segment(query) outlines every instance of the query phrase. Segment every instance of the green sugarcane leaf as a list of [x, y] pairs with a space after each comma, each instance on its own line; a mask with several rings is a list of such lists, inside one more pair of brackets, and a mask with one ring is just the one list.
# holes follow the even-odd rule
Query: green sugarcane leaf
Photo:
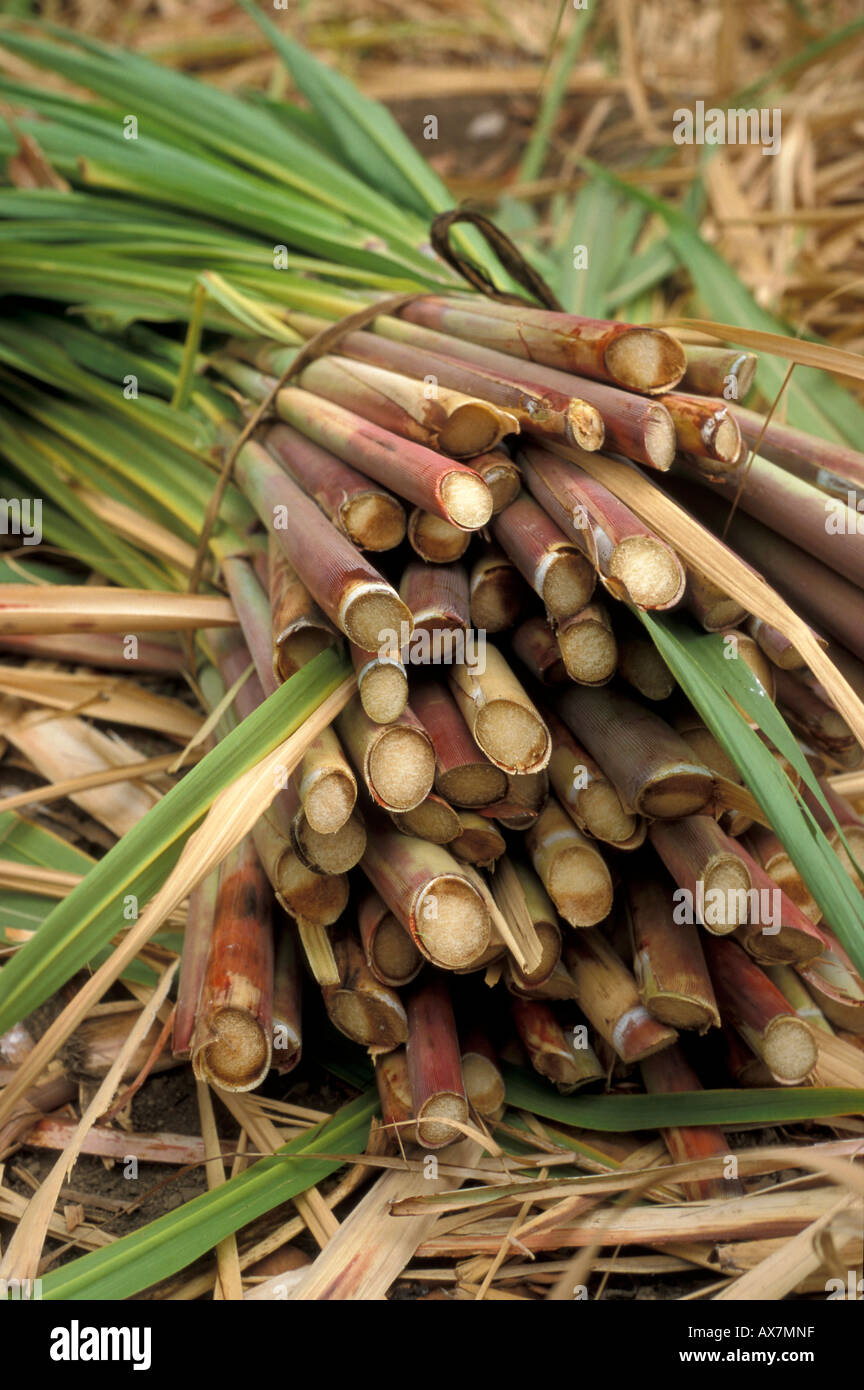
[[710, 730], [734, 763], [821, 909], [826, 923], [839, 939], [859, 972], [864, 971], [864, 903], [811, 814], [801, 803], [777, 760], [728, 698], [730, 686], [742, 704], [751, 706], [754, 719], [768, 723], [784, 744], [792, 735], [781, 733], [782, 719], [758, 682], [754, 685], [739, 668], [745, 663], [724, 660], [722, 638], [698, 634], [678, 620], [666, 617], [662, 620], [640, 611], [639, 616], [668, 666]]
[[348, 664], [330, 648], [296, 673], [194, 767], [96, 864], [70, 895], [55, 907], [38, 932], [0, 971], [0, 1033], [28, 1014], [92, 959], [96, 951], [127, 926], [122, 913], [123, 898], [132, 893], [143, 907], [164, 882], [179, 857], [186, 841], [217, 795], [297, 729], [349, 672]]
[[372, 1117], [377, 1111], [377, 1093], [370, 1090], [342, 1108], [328, 1121], [289, 1143], [216, 1189], [198, 1196], [133, 1232], [50, 1273], [42, 1282], [42, 1297], [49, 1301], [124, 1300], [181, 1270], [231, 1234], [325, 1179], [342, 1166], [338, 1160], [316, 1157], [320, 1153], [358, 1153], [364, 1150]]
[[864, 1089], [795, 1087], [708, 1090], [670, 1094], [562, 1096], [527, 1072], [505, 1064], [502, 1068], [508, 1105], [565, 1124], [596, 1131], [625, 1133], [671, 1127], [713, 1125], [732, 1128], [737, 1125], [786, 1124], [835, 1116], [860, 1115], [864, 1109]]
[[[225, 159], [254, 169], [272, 182], [286, 185], [311, 199], [375, 230], [422, 235], [422, 224], [413, 224], [406, 214], [378, 193], [372, 180], [361, 181], [320, 148], [311, 147], [297, 130], [288, 135], [267, 110], [136, 54], [87, 39], [69, 30], [54, 30], [70, 47], [6, 30], [1, 38], [6, 47], [26, 60], [62, 73], [69, 80], [116, 103], [116, 111], [102, 113], [101, 124], [122, 125], [122, 111], [134, 110], [140, 128], [213, 163], [207, 148]], [[66, 98], [52, 97], [48, 104], [68, 123], [76, 105], [88, 128], [94, 127], [92, 109]], [[45, 98], [37, 94], [37, 99], [45, 110]]]

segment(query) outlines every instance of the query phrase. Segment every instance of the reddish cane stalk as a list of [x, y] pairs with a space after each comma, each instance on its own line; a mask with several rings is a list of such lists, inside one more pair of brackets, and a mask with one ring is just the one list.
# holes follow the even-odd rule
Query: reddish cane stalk
[[463, 1124], [468, 1121], [468, 1105], [463, 1081], [459, 1043], [449, 992], [445, 983], [440, 977], [429, 975], [412, 990], [408, 1000], [408, 1041], [406, 1051], [413, 1107], [417, 1120], [417, 1137], [422, 1147], [435, 1149], [446, 1146], [461, 1137], [462, 1131], [449, 1122], [455, 1120]]
[[193, 1068], [197, 1077], [230, 1091], [249, 1091], [262, 1083], [271, 1061], [273, 986], [273, 937], [270, 889], [251, 840], [247, 838], [224, 860], [220, 872], [213, 930], [194, 1037], [191, 1044]]

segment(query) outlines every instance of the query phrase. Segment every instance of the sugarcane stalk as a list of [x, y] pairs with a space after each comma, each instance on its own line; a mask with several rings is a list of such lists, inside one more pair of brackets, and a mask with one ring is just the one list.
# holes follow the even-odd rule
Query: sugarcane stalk
[[674, 819], [698, 813], [712, 800], [713, 780], [708, 769], [697, 761], [684, 741], [654, 712], [607, 687], [591, 688], [571, 687], [558, 698], [558, 712], [575, 737], [583, 744], [615, 787], [625, 808], [639, 814], [660, 819]]
[[736, 402], [744, 400], [753, 384], [758, 358], [752, 353], [719, 347], [685, 344], [686, 369], [680, 383], [682, 390], [704, 396], [721, 397], [727, 401]]
[[471, 533], [460, 528], [433, 512], [414, 507], [409, 516], [407, 534], [410, 546], [424, 562], [431, 564], [454, 563], [464, 555], [470, 543]]
[[[778, 593], [792, 604], [802, 618], [819, 631], [829, 634], [860, 659], [864, 661], [864, 592], [854, 584], [802, 549], [739, 510], [728, 527], [727, 540], [739, 556], [759, 572]], [[699, 520], [713, 529], [722, 530], [728, 518], [728, 505], [701, 486], [684, 488], [675, 483], [675, 497], [680, 497]]]
[[760, 454], [795, 476], [841, 493], [848, 491], [846, 485], [860, 489], [864, 488], [864, 454], [834, 440], [820, 439], [772, 419], [766, 426], [763, 415], [736, 405], [733, 410], [748, 449], [759, 448]]
[[731, 471], [739, 461], [742, 451], [742, 439], [739, 427], [728, 406], [713, 399], [675, 392], [658, 397], [671, 415], [675, 428], [679, 454], [693, 456], [695, 467], [714, 475]]
[[298, 784], [305, 819], [312, 830], [321, 835], [334, 834], [346, 824], [356, 804], [357, 792], [356, 780], [344, 753], [332, 728], [326, 728], [309, 746], [300, 765]]
[[[755, 617], [750, 617], [746, 624], [748, 633], [758, 644], [761, 650], [775, 666], [784, 671], [801, 670], [807, 665], [800, 653], [792, 642], [776, 628]], [[827, 647], [827, 642], [814, 633], [814, 637], [823, 647]]]
[[489, 946], [491, 935], [489, 912], [480, 894], [459, 862], [444, 848], [427, 841], [404, 835], [374, 818], [370, 823], [366, 851], [362, 864], [366, 876], [425, 957], [443, 968], [472, 967]]
[[450, 668], [450, 689], [477, 745], [496, 766], [509, 773], [527, 773], [541, 770], [548, 762], [550, 750], [549, 735], [540, 715], [499, 651], [486, 642], [484, 663], [454, 663]]
[[697, 927], [693, 922], [676, 922], [673, 915], [673, 885], [671, 880], [643, 872], [627, 879], [627, 903], [634, 972], [642, 1001], [652, 1016], [676, 1028], [694, 1028], [701, 1033], [720, 1024], [720, 1018]]
[[[671, 821], [655, 821], [649, 828], [649, 840], [680, 890], [674, 900], [691, 911], [694, 919], [714, 934], [725, 935], [734, 931], [737, 926], [748, 921], [751, 913], [749, 895], [753, 883], [749, 867], [738, 851], [738, 847], [709, 815], [694, 815]], [[764, 920], [774, 919], [770, 906]], [[682, 912], [677, 914], [678, 920], [684, 917]]]
[[550, 616], [560, 620], [580, 611], [591, 599], [595, 583], [595, 572], [592, 562], [567, 537], [540, 505], [527, 492], [521, 492], [511, 504], [494, 518], [491, 526], [492, 534], [526, 581], [542, 600]]
[[700, 483], [718, 497], [728, 502], [737, 499], [738, 506], [746, 513], [860, 587], [864, 584], [864, 530], [859, 531], [860, 513], [845, 501], [827, 495], [821, 488], [794, 475], [767, 459], [755, 455], [742, 460], [741, 466], [728, 472], [721, 478], [699, 476]]
[[[467, 461], [483, 480], [489, 489], [493, 505], [493, 517], [497, 515], [512, 503], [518, 495], [521, 485], [521, 474], [516, 463], [502, 447], [498, 449], [478, 455]], [[591, 447], [584, 442], [581, 447]]]
[[259, 1086], [270, 1066], [272, 1039], [273, 975], [273, 934], [269, 885], [251, 839], [247, 837], [223, 862], [220, 872], [212, 935], [194, 1035], [191, 1044], [193, 1070], [197, 1078], [231, 1091], [247, 1091]]
[[556, 639], [569, 678], [581, 685], [598, 686], [607, 684], [615, 673], [618, 660], [618, 648], [607, 608], [599, 603], [593, 603], [557, 623]]
[[822, 930], [826, 945], [822, 954], [805, 964], [800, 964], [795, 967], [827, 1020], [835, 1027], [857, 1036], [864, 1036], [864, 983], [841, 944], [824, 926]]
[[465, 631], [471, 622], [468, 573], [459, 564], [430, 566], [417, 561], [408, 563], [403, 571], [399, 587], [400, 596], [411, 612], [414, 620], [414, 635], [412, 649], [418, 644], [417, 633]]
[[618, 674], [641, 695], [646, 699], [657, 702], [669, 699], [676, 687], [676, 679], [649, 637], [637, 633], [625, 621], [622, 632], [616, 612], [617, 668]]
[[279, 681], [284, 681], [328, 647], [338, 643], [339, 635], [335, 627], [327, 620], [296, 572], [273, 533], [268, 538], [268, 588], [270, 600], [273, 671]]
[[276, 931], [274, 957], [273, 1032], [272, 1070], [284, 1075], [293, 1070], [300, 1062], [302, 1051], [301, 1008], [301, 980], [295, 932], [284, 925]]
[[[691, 1093], [702, 1089], [701, 1081], [677, 1044], [641, 1061], [640, 1068], [646, 1091], [655, 1094]], [[716, 1157], [729, 1158], [730, 1147], [722, 1130], [716, 1126], [679, 1126], [664, 1128], [661, 1132], [672, 1162], [682, 1163]], [[744, 1196], [744, 1187], [738, 1178], [719, 1177], [681, 1184], [685, 1195], [692, 1201], [726, 1199]]]
[[416, 977], [423, 965], [423, 957], [401, 923], [388, 908], [378, 893], [372, 891], [362, 898], [358, 908], [358, 927], [368, 967], [374, 976], [384, 985], [396, 988], [406, 985]]
[[772, 830], [755, 825], [747, 832], [746, 847], [763, 869], [791, 901], [795, 903], [808, 919], [818, 925], [823, 913], [785, 847]]
[[821, 792], [842, 832], [842, 839], [831, 819], [806, 786], [802, 793], [805, 802], [820, 828], [827, 837], [847, 874], [860, 893], [864, 894], [864, 881], [861, 876], [864, 871], [864, 822], [846, 798], [832, 788], [829, 782], [823, 778], [819, 783]]
[[367, 478], [286, 424], [271, 426], [264, 438], [265, 445], [280, 465], [307, 494], [314, 499], [331, 521], [357, 548], [375, 551], [388, 551], [403, 542], [406, 530], [406, 514], [400, 501], [384, 489], [371, 487]]
[[555, 799], [551, 798], [526, 835], [525, 843], [535, 869], [558, 912], [572, 927], [589, 928], [603, 919], [611, 909], [613, 890], [608, 867], [597, 849], [576, 827]]
[[[320, 832], [308, 820], [303, 805], [299, 775], [295, 772], [289, 777], [264, 815], [286, 833], [292, 851], [306, 868], [323, 875], [339, 875], [354, 867], [362, 856], [365, 845], [365, 831], [362, 819], [351, 807], [336, 829]], [[266, 637], [266, 616], [257, 610], [260, 604], [266, 608], [266, 601], [254, 573], [246, 566], [247, 591], [240, 611], [244, 620], [244, 634], [251, 638], [256, 655], [257, 672], [248, 676], [235, 695], [234, 705], [241, 718], [245, 718], [262, 703], [267, 688], [275, 690], [276, 682], [267, 660], [269, 652]], [[210, 641], [227, 687], [233, 686], [244, 670], [250, 653], [244, 642], [233, 636], [217, 634]], [[240, 588], [234, 567], [244, 566], [244, 561], [233, 560], [225, 565], [236, 593]], [[336, 791], [335, 809], [340, 815], [344, 805], [344, 789], [340, 781]], [[355, 798], [356, 784], [352, 781]]]
[[794, 673], [777, 669], [775, 677], [775, 696], [777, 704], [787, 721], [800, 737], [824, 754], [838, 760], [858, 747], [854, 732], [828, 701], [822, 698]]
[[384, 631], [400, 631], [404, 622], [411, 633], [410, 614], [393, 589], [323, 514], [311, 499], [286, 475], [264, 449], [250, 442], [241, 449], [235, 466], [237, 479], [267, 529], [273, 536], [321, 609], [339, 630], [364, 650], [378, 650]]
[[351, 643], [349, 649], [358, 684], [358, 691], [363, 710], [372, 721], [379, 724], [389, 724], [399, 719], [405, 710], [408, 698], [408, 686], [407, 673], [398, 652], [382, 649], [376, 652], [368, 652]]
[[[483, 399], [476, 399], [460, 391], [429, 387], [428, 377], [422, 384], [409, 376], [369, 363], [333, 353], [313, 359], [297, 373], [293, 389], [302, 388], [306, 393], [347, 410], [385, 430], [429, 449], [439, 449], [452, 456], [469, 455], [493, 448], [505, 434], [519, 430], [519, 422], [514, 416]], [[212, 353], [210, 364], [254, 401], [266, 398], [287, 366], [292, 365], [297, 354], [295, 348], [265, 348], [253, 352], [257, 361], [268, 363], [263, 372], [249, 368], [229, 353]], [[291, 407], [281, 400], [281, 391], [275, 404], [278, 412], [291, 420]]]
[[504, 853], [506, 847], [504, 839], [494, 821], [469, 810], [458, 810], [460, 829], [458, 835], [448, 842], [448, 848], [455, 858], [480, 868], [494, 868], [496, 860]]
[[322, 987], [322, 995], [328, 1016], [335, 1027], [353, 1041], [376, 1052], [388, 1052], [406, 1042], [408, 1037], [407, 1016], [397, 993], [377, 979], [370, 969], [359, 940], [346, 926], [332, 929], [331, 940], [339, 977], [339, 984]]
[[689, 563], [686, 567], [686, 585], [684, 604], [706, 631], [715, 632], [739, 626], [747, 617], [746, 609], [728, 594], [709, 577]]
[[461, 1059], [463, 1079], [466, 1097], [472, 1109], [483, 1118], [495, 1119], [500, 1116], [505, 1100], [505, 1087], [496, 1052], [484, 1030], [475, 1025], [464, 1032], [461, 1041]]
[[172, 1049], [174, 1056], [181, 1060], [191, 1060], [191, 1040], [207, 963], [215, 913], [219, 877], [218, 872], [213, 872], [203, 879], [191, 893], [188, 905], [172, 1039]]
[[75, 633], [72, 639], [66, 631], [62, 633], [48, 634], [5, 635], [0, 640], [0, 651], [52, 660], [69, 661], [103, 669], [128, 671], [133, 668], [137, 673], [171, 674], [181, 672], [185, 665], [185, 656], [175, 640], [167, 634], [164, 639], [137, 637], [133, 649], [126, 636], [118, 633]]
[[554, 632], [548, 621], [538, 614], [523, 621], [514, 631], [511, 641], [513, 651], [533, 678], [550, 687], [559, 686], [566, 683], [569, 678]]
[[341, 406], [294, 387], [287, 387], [278, 394], [277, 407], [281, 418], [327, 450], [413, 505], [434, 512], [450, 523], [469, 531], [477, 530], [487, 523], [492, 513], [491, 495], [479, 475], [467, 466], [448, 459], [421, 445], [400, 437]]
[[535, 1070], [552, 1081], [566, 1092], [603, 1080], [603, 1070], [592, 1047], [586, 1042], [581, 1046], [576, 1046], [573, 1040], [576, 1030], [566, 1032], [550, 1005], [544, 1001], [516, 996], [511, 999], [511, 1008], [519, 1036]]
[[417, 1137], [406, 1051], [404, 1046], [375, 1057], [375, 1076], [381, 1106], [382, 1124], [397, 1150], [417, 1142]]
[[765, 973], [791, 1006], [799, 1017], [807, 1021], [816, 1032], [833, 1036], [833, 1029], [801, 978], [794, 968], [788, 965], [765, 965]]
[[408, 1034], [406, 1053], [413, 1111], [416, 1116], [418, 1141], [425, 1148], [437, 1149], [453, 1143], [463, 1132], [452, 1123], [465, 1124], [468, 1119], [468, 1106], [462, 1073], [460, 1048], [449, 991], [440, 976], [428, 975], [412, 989], [407, 1002]]
[[[660, 470], [668, 470], [675, 454], [675, 429], [669, 412], [657, 401], [593, 380], [533, 362], [522, 361], [501, 351], [397, 319], [381, 316], [373, 325], [375, 332], [394, 340], [436, 353], [500, 378], [513, 384], [545, 395], [554, 392], [564, 399], [572, 399], [599, 411], [604, 426], [606, 447]], [[558, 442], [547, 436], [548, 443]]]
[[512, 956], [508, 964], [514, 982], [526, 990], [532, 990], [545, 984], [552, 976], [561, 961], [562, 937], [555, 908], [540, 880], [527, 864], [517, 860], [511, 862], [514, 873], [536, 936], [540, 946], [540, 960], [536, 967], [525, 970]]
[[736, 942], [705, 934], [703, 945], [721, 1013], [734, 1027], [756, 1056], [765, 1063], [774, 1078], [782, 1084], [800, 1084], [809, 1076], [817, 1062], [817, 1049], [812, 1033], [806, 1022], [796, 1016], [781, 993], [760, 968]]
[[[722, 787], [724, 782], [734, 789], [745, 790], [745, 783], [737, 767], [721, 745], [693, 710], [675, 715], [673, 722], [674, 728], [696, 759], [713, 773], [718, 787]], [[753, 824], [752, 818], [737, 810], [722, 812], [720, 822], [730, 835], [735, 836], [745, 833]]]
[[299, 385], [346, 407], [386, 429], [454, 458], [469, 457], [495, 448], [506, 434], [519, 433], [520, 421], [516, 414], [492, 399], [491, 393], [471, 391], [466, 380], [450, 387], [431, 366], [418, 382], [414, 373], [404, 373], [385, 365], [334, 354], [311, 363], [300, 375]]
[[470, 599], [470, 620], [474, 628], [489, 633], [497, 633], [515, 625], [530, 595], [517, 569], [505, 554], [495, 546], [485, 546], [476, 559], [470, 573], [469, 589]]
[[432, 791], [416, 808], [403, 812], [391, 812], [390, 817], [396, 827], [405, 833], [441, 845], [449, 844], [462, 834], [462, 828], [459, 813], [443, 798]]
[[322, 929], [336, 922], [347, 906], [349, 891], [346, 874], [326, 875], [315, 872], [302, 863], [292, 846], [290, 821], [281, 816], [274, 801], [270, 814], [260, 817], [251, 831], [255, 847], [279, 903], [298, 923], [313, 928]]
[[564, 945], [564, 959], [573, 984], [574, 996], [579, 1006], [599, 1035], [625, 1064], [630, 1065], [672, 1045], [678, 1036], [675, 1030], [651, 1016], [642, 1004], [635, 979], [599, 931], [593, 929], [568, 935]]
[[553, 740], [549, 768], [550, 781], [560, 802], [579, 830], [621, 849], [633, 841], [640, 826], [640, 818], [625, 808], [616, 789], [590, 755], [576, 740], [568, 727], [552, 713], [543, 711]]
[[684, 593], [685, 571], [674, 551], [604, 486], [579, 467], [580, 450], [569, 450], [566, 459], [542, 449], [524, 448], [518, 454], [526, 485], [536, 500], [562, 530], [582, 550], [613, 597], [634, 603], [638, 607], [661, 610], [677, 605]]
[[669, 389], [679, 381], [687, 364], [681, 344], [664, 331], [488, 300], [424, 296], [398, 311], [403, 319], [568, 372], [572, 372], [649, 394]]
[[432, 789], [435, 775], [435, 755], [431, 740], [420, 722], [408, 706], [392, 724], [380, 725], [370, 719], [364, 710], [358, 694], [353, 697], [337, 717], [336, 726], [340, 738], [352, 762], [377, 804], [388, 810], [399, 811], [411, 810], [422, 802]]
[[481, 809], [483, 817], [495, 816], [505, 828], [513, 830], [524, 830], [535, 821], [548, 800], [549, 792], [549, 778], [545, 769], [538, 772], [523, 774], [508, 774], [506, 795], [503, 802]]
[[[586, 448], [599, 448], [603, 442], [603, 425], [598, 413], [582, 402], [560, 392], [529, 389], [499, 375], [452, 360], [440, 354], [385, 338], [376, 333], [358, 332], [347, 334], [340, 342], [340, 351], [348, 357], [444, 387], [488, 401], [512, 415], [523, 430], [528, 428], [542, 437], [553, 437], [575, 442]], [[288, 321], [302, 332], [314, 332], [324, 326], [325, 321], [293, 314]]]
[[736, 934], [739, 941], [754, 958], [762, 963], [794, 964], [805, 963], [821, 955], [825, 948], [825, 938], [820, 927], [812, 922], [801, 910], [776, 884], [740, 841], [731, 841], [740, 860], [744, 863], [750, 878], [751, 888], [748, 894], [749, 909]]
[[442, 684], [424, 683], [413, 692], [413, 708], [433, 743], [436, 761], [435, 787], [439, 794], [456, 807], [475, 808], [494, 804], [503, 798], [507, 789], [506, 773], [494, 765], [477, 746], [457, 704]]

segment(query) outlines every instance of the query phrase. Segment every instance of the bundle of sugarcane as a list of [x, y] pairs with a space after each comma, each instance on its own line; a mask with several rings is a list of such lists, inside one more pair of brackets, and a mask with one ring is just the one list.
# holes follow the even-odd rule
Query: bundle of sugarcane
[[[506, 1095], [500, 1060], [513, 1056], [565, 1093], [588, 1087], [663, 1094], [680, 1121], [660, 1125], [674, 1162], [726, 1153], [721, 1129], [688, 1121], [687, 1104], [705, 1085], [736, 1086], [741, 1072], [706, 1046], [727, 1029], [767, 1086], [862, 1086], [862, 1053], [832, 1031], [864, 1035], [863, 823], [848, 776], [864, 759], [864, 542], [854, 507], [864, 454], [775, 425], [757, 426], [726, 398], [730, 352], [690, 348], [663, 327], [598, 321], [522, 302], [490, 252], [486, 272], [500, 294], [470, 292], [445, 262], [426, 254], [424, 216], [442, 207], [414, 153], [380, 194], [357, 175], [358, 156], [281, 127], [274, 112], [91, 46], [59, 45], [14, 29], [4, 39], [15, 56], [52, 67], [100, 96], [100, 107], [4, 81], [0, 94], [30, 115], [0, 129], [7, 155], [26, 137], [74, 191], [9, 189], [0, 204], [30, 243], [0, 246], [0, 286], [24, 297], [0, 331], [0, 420], [11, 484], [48, 498], [45, 537], [122, 592], [149, 590], [153, 604], [112, 608], [102, 589], [13, 582], [4, 583], [0, 643], [18, 663], [49, 654], [101, 668], [122, 659], [105, 637], [172, 628], [170, 600], [200, 587], [194, 674], [214, 746], [203, 765], [246, 771], [284, 739], [290, 702], [334, 700], [327, 720], [300, 719], [274, 783], [214, 856], [185, 861], [189, 904], [174, 1051], [224, 1092], [248, 1090], [303, 1055], [300, 994], [306, 971], [334, 1027], [374, 1057], [383, 1115], [394, 1143], [437, 1148], [498, 1119]], [[75, 894], [0, 973], [0, 1027], [56, 987], [117, 929], [107, 905], [76, 945]], [[130, 91], [154, 124], [124, 166], [111, 121]], [[184, 666], [184, 649], [150, 642], [146, 656], [163, 674]], [[689, 1196], [738, 1195], [737, 1183], [698, 1181]], [[37, 982], [40, 941], [57, 933], [51, 971]], [[84, 310], [84, 322], [45, 311], [45, 299]], [[464, 254], [482, 259], [473, 231], [455, 228]], [[151, 897], [168, 876], [168, 857], [145, 882]], [[289, 241], [275, 261], [265, 242], [277, 233]]]

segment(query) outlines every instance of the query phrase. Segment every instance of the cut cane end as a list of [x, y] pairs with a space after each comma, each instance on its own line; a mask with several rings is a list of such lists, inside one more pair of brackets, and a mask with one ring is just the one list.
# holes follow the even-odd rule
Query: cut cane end
[[507, 779], [503, 770], [489, 763], [476, 763], [462, 766], [437, 775], [436, 787], [440, 795], [451, 804], [469, 809], [493, 805], [505, 797], [507, 790]]
[[447, 474], [441, 485], [441, 497], [451, 522], [463, 530], [472, 531], [482, 528], [491, 518], [493, 505], [490, 491], [479, 475], [464, 469]]
[[385, 999], [376, 998], [353, 989], [334, 989], [327, 994], [327, 1013], [334, 1025], [345, 1035], [362, 1046], [378, 1048], [388, 1051], [405, 1043], [408, 1035], [407, 1022], [404, 1012]]
[[605, 353], [605, 364], [610, 373], [622, 387], [651, 394], [671, 390], [680, 380], [686, 369], [686, 358], [683, 347], [668, 334], [658, 329], [635, 327], [628, 332], [620, 334], [608, 346]]
[[372, 750], [369, 760], [369, 780], [376, 795], [384, 806], [395, 811], [409, 811], [419, 805], [432, 789], [435, 773], [435, 755], [427, 736], [419, 729], [406, 726], [397, 726], [383, 732]]
[[335, 644], [335, 636], [320, 627], [310, 625], [297, 628], [277, 637], [274, 652], [274, 673], [281, 682], [287, 681], [291, 676], [325, 650]]
[[624, 809], [616, 789], [609, 783], [596, 781], [591, 783], [579, 794], [578, 803], [579, 814], [589, 832], [596, 838], [613, 843], [628, 841], [636, 831], [638, 824], [638, 817]]
[[596, 408], [579, 399], [572, 399], [567, 407], [567, 430], [572, 442], [587, 451], [592, 452], [601, 448], [605, 440], [605, 427], [602, 416]]
[[611, 910], [613, 894], [612, 883], [607, 866], [595, 850], [577, 845], [567, 847], [556, 855], [549, 872], [547, 889], [559, 913], [572, 927], [591, 927], [603, 920]]
[[[386, 582], [359, 581], [349, 591], [340, 604], [340, 624], [352, 642], [364, 651], [375, 652], [381, 648], [385, 634], [413, 631], [413, 620], [410, 611]], [[404, 630], [402, 624], [408, 624]]]
[[454, 1142], [461, 1137], [463, 1131], [447, 1121], [456, 1121], [464, 1125], [468, 1119], [468, 1108], [465, 1098], [455, 1093], [439, 1093], [426, 1102], [419, 1112], [417, 1119], [417, 1131], [420, 1142], [426, 1147], [442, 1147]]
[[637, 809], [644, 815], [658, 819], [678, 819], [697, 814], [706, 806], [713, 796], [713, 780], [701, 768], [682, 768], [678, 773], [666, 776], [655, 784], [650, 784], [644, 789]]
[[197, 1058], [203, 1078], [231, 1092], [249, 1091], [261, 1083], [270, 1065], [270, 1041], [260, 1024], [245, 1011], [228, 1008], [219, 1011], [212, 1018], [211, 1025], [215, 1038], [204, 1047]]
[[404, 508], [397, 500], [378, 492], [357, 493], [344, 503], [341, 513], [342, 524], [350, 540], [361, 549], [377, 552], [393, 549], [401, 543], [405, 536], [407, 523]]
[[578, 552], [561, 550], [555, 553], [549, 562], [541, 587], [541, 597], [550, 616], [560, 620], [579, 612], [591, 599], [595, 584], [595, 571], [588, 560]]
[[623, 541], [616, 547], [610, 562], [610, 574], [624, 585], [633, 603], [642, 608], [667, 608], [680, 599], [684, 589], [684, 576], [682, 568], [674, 553], [665, 545], [650, 537], [634, 536]]
[[375, 972], [384, 983], [394, 987], [405, 985], [415, 977], [422, 965], [423, 959], [414, 942], [395, 916], [388, 912], [381, 920], [375, 932], [373, 951], [373, 963]]
[[356, 786], [352, 778], [339, 770], [326, 772], [316, 778], [304, 793], [303, 803], [306, 819], [311, 829], [321, 835], [330, 835], [340, 830], [346, 823], [356, 803]]
[[296, 830], [297, 848], [307, 864], [318, 872], [329, 876], [346, 873], [358, 863], [365, 852], [366, 832], [362, 821], [358, 815], [351, 815], [339, 830], [331, 833], [321, 833], [311, 828], [304, 813]]
[[398, 719], [408, 704], [408, 680], [403, 666], [393, 662], [384, 662], [367, 668], [359, 682], [360, 700], [365, 713], [375, 722], [381, 724], [391, 723]]
[[807, 1078], [816, 1066], [818, 1055], [815, 1041], [807, 1023], [802, 1019], [790, 1017], [779, 1017], [770, 1021], [763, 1039], [763, 1053], [764, 1061], [776, 1079], [786, 1084], [799, 1084]]
[[394, 819], [400, 829], [404, 829], [410, 834], [439, 845], [447, 845], [460, 835], [462, 828], [459, 816], [445, 800], [428, 797], [411, 811], [394, 813]]
[[614, 636], [602, 623], [583, 622], [558, 631], [558, 642], [568, 675], [579, 684], [594, 685], [606, 684], [615, 672], [617, 660], [617, 648]]
[[490, 760], [505, 771], [516, 774], [542, 770], [549, 761], [551, 743], [547, 727], [533, 711], [516, 702], [504, 699], [495, 699], [478, 712], [474, 733], [478, 744]]
[[488, 947], [491, 935], [491, 924], [488, 912], [477, 891], [466, 880], [453, 876], [439, 876], [425, 887], [419, 897], [415, 914], [418, 932], [432, 961], [444, 968], [454, 969], [472, 965]]
[[466, 1094], [475, 1110], [482, 1116], [492, 1116], [504, 1102], [505, 1098], [504, 1082], [498, 1069], [491, 1060], [478, 1052], [463, 1054], [462, 1063], [463, 1081], [465, 1086]]
[[490, 451], [499, 443], [503, 433], [501, 414], [483, 402], [471, 401], [460, 405], [451, 410], [448, 419], [439, 433], [438, 441], [442, 452], [453, 458], [470, 458]]

